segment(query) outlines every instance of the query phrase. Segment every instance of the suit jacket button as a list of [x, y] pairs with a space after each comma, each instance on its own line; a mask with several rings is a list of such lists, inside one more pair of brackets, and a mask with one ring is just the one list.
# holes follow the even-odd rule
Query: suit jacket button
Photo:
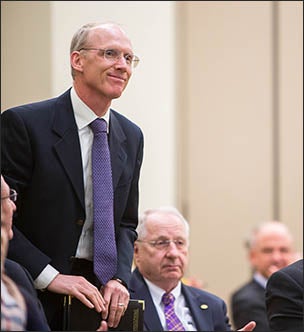
[[84, 220], [80, 219], [79, 218], [76, 222], [77, 225], [82, 226], [83, 226], [84, 222]]

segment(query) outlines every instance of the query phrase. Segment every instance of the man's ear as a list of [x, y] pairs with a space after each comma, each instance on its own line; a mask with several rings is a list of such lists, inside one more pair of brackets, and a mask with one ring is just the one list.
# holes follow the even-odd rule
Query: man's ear
[[135, 240], [134, 247], [134, 255], [138, 253], [138, 246], [136, 241]]
[[74, 51], [70, 56], [70, 62], [73, 69], [80, 72], [83, 72], [83, 57], [81, 56], [79, 51]]

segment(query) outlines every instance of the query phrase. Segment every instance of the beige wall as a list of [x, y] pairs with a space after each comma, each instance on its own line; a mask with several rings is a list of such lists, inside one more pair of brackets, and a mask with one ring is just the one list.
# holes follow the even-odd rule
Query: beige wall
[[[279, 2], [278, 26], [274, 29], [274, 6], [272, 1], [243, 2], [239, 1], [180, 1], [176, 2], [142, 1], [112, 2], [104, 1], [1, 1], [1, 110], [18, 104], [55, 96], [71, 86], [68, 50], [72, 34], [80, 25], [89, 21], [101, 21], [110, 20], [122, 23], [132, 38], [135, 50], [141, 60], [124, 95], [112, 103], [115, 108], [132, 119], [142, 127], [145, 135], [145, 154], [140, 187], [140, 210], [161, 205], [176, 204], [191, 223], [191, 263], [188, 272], [201, 278], [207, 283], [207, 289], [228, 300], [231, 290], [246, 280], [250, 272], [243, 248], [243, 238], [256, 222], [277, 217], [289, 225], [295, 236], [297, 249], [302, 251], [303, 149], [302, 63], [303, 55], [302, 34], [303, 28], [302, 1]], [[278, 44], [273, 44], [274, 36], [278, 36]], [[274, 67], [274, 59], [279, 62]]]
[[279, 36], [278, 47], [279, 51], [278, 90], [279, 122], [279, 135], [278, 139], [279, 153], [279, 191], [280, 195], [278, 204], [280, 209], [279, 211], [281, 219], [286, 222], [290, 221], [290, 227], [296, 236], [297, 249], [302, 252], [303, 248], [303, 3], [298, 1], [294, 3], [286, 1], [279, 4]]
[[1, 1], [1, 111], [11, 106], [18, 105], [22, 103], [32, 101], [49, 97], [51, 93], [52, 76], [50, 75], [51, 67], [51, 49], [50, 36], [51, 32], [50, 19], [50, 6], [48, 1]]
[[185, 134], [176, 138], [182, 148], [178, 157], [179, 162], [178, 203], [191, 224], [191, 260], [188, 273], [202, 278], [209, 290], [221, 296], [229, 303], [230, 293], [250, 278], [250, 268], [245, 256], [244, 239], [254, 225], [261, 221], [275, 219], [286, 223], [294, 233], [296, 249], [302, 252], [303, 240], [303, 184], [302, 166], [303, 162], [302, 94], [303, 76], [302, 60], [303, 56], [302, 33], [303, 29], [302, 2], [292, 2], [252, 1], [248, 2], [230, 1], [203, 1], [197, 2], [177, 2], [177, 30], [180, 37], [178, 67], [178, 108], [179, 130]]

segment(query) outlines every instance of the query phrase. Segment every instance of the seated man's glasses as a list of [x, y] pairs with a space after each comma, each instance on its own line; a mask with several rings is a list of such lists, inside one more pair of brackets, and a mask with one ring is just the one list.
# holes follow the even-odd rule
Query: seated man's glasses
[[10, 189], [10, 194], [7, 196], [1, 197], [1, 201], [2, 200], [9, 198], [11, 201], [16, 202], [17, 198], [17, 194], [18, 195], [16, 191], [14, 189]]
[[177, 249], [182, 250], [187, 246], [187, 242], [185, 240], [181, 239], [172, 240], [166, 239], [160, 239], [152, 241], [136, 240], [139, 242], [147, 243], [159, 250], [164, 250], [168, 248], [169, 248], [171, 242], [174, 243], [177, 248]]

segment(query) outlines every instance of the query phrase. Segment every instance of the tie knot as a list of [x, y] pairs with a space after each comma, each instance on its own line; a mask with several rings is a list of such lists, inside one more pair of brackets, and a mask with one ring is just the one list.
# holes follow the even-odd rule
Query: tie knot
[[102, 132], [107, 132], [107, 124], [105, 120], [103, 119], [98, 118], [96, 119], [90, 123], [90, 126], [94, 134], [95, 135]]
[[175, 299], [172, 293], [165, 293], [162, 297], [162, 301], [166, 306], [174, 303]]

